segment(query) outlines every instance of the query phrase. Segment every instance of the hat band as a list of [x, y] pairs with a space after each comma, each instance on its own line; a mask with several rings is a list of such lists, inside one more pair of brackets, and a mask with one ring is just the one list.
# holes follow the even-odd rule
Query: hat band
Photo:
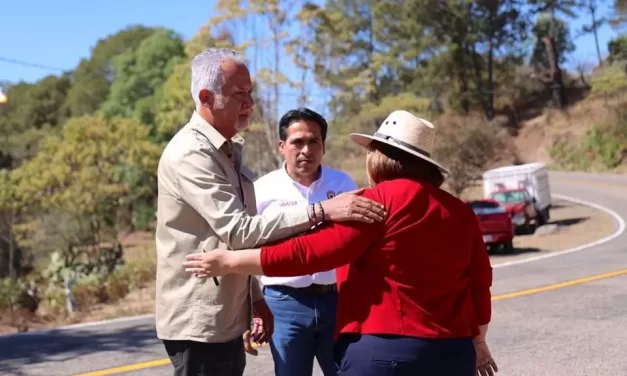
[[390, 140], [404, 147], [414, 151], [425, 156], [429, 158], [431, 157], [431, 153], [425, 151], [412, 145], [388, 135], [383, 134], [379, 132], [374, 133], [374, 137], [380, 138], [386, 140]]

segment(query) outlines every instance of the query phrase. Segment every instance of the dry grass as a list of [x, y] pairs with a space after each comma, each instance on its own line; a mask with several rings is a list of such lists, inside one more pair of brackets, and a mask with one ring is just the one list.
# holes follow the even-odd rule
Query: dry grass
[[122, 244], [124, 248], [124, 257], [126, 261], [140, 260], [146, 257], [155, 257], [154, 240], [154, 233], [146, 231], [139, 231], [128, 234], [122, 241]]
[[77, 323], [98, 321], [120, 317], [154, 313], [155, 295], [154, 272], [151, 268], [154, 261], [154, 234], [147, 232], [137, 232], [130, 234], [124, 239], [125, 253], [124, 258], [127, 263], [147, 263], [145, 268], [133, 269], [135, 279], [145, 281], [140, 288], [129, 291], [129, 282], [125, 279], [116, 279], [110, 278], [105, 291], [108, 298], [106, 303], [98, 303], [100, 299], [91, 292], [75, 289], [74, 295], [79, 307], [83, 307], [80, 311], [70, 314], [62, 313], [59, 308], [50, 307], [42, 301], [36, 315], [23, 312], [16, 312], [12, 315], [5, 314], [0, 317], [0, 334], [11, 333], [18, 331], [32, 331]]
[[[521, 159], [528, 162], [538, 162], [552, 163], [549, 151], [559, 137], [568, 135], [577, 136], [582, 136], [595, 125], [606, 124], [614, 122], [616, 118], [613, 109], [625, 104], [625, 98], [606, 99], [598, 96], [594, 97], [591, 96], [573, 105], [565, 112], [549, 109], [545, 110], [543, 114], [523, 123], [518, 136], [512, 139]], [[625, 166], [621, 166], [622, 171], [627, 171]]]
[[10, 317], [3, 317], [0, 323], [0, 334], [4, 334], [13, 333], [24, 328], [33, 331], [67, 325], [86, 322], [91, 322], [121, 317], [145, 314], [154, 312], [154, 299], [155, 289], [153, 283], [140, 290], [133, 291], [117, 302], [110, 304], [96, 304], [90, 308], [88, 312], [78, 312], [69, 316], [56, 314], [42, 310], [37, 316], [29, 315], [28, 320], [24, 320], [25, 315], [21, 315], [18, 322], [11, 323]]

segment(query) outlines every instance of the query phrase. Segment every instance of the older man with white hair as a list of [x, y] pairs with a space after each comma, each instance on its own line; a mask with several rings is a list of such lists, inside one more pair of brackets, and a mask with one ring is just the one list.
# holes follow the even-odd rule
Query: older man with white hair
[[157, 261], [156, 294], [156, 325], [158, 337], [162, 340], [173, 365], [175, 375], [242, 376], [246, 363], [244, 349], [254, 354], [249, 341], [262, 343], [272, 335], [273, 317], [265, 302], [257, 279], [253, 276], [229, 275], [213, 280], [190, 277], [184, 266], [189, 255], [197, 261], [203, 262], [203, 253], [217, 248], [234, 250], [250, 248], [299, 234], [328, 221], [381, 221], [385, 213], [381, 204], [354, 194], [345, 194], [323, 202], [293, 206], [279, 212], [257, 215], [253, 184], [254, 174], [242, 164], [242, 138], [237, 134], [248, 127], [254, 109], [253, 86], [243, 57], [235, 51], [213, 47], [196, 56], [191, 63], [191, 92], [197, 107], [189, 122], [170, 141], [163, 152], [158, 169], [158, 205], [156, 239]]

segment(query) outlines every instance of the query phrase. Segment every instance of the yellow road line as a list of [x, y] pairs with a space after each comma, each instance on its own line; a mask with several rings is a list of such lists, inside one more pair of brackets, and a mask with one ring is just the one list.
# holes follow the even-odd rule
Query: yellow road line
[[[627, 275], [627, 269], [616, 271], [581, 278], [569, 281], [558, 283], [536, 288], [527, 289], [509, 293], [493, 296], [491, 301], [496, 301], [515, 298], [554, 290], [614, 277], [623, 275]], [[75, 375], [76, 376], [108, 376], [138, 370], [168, 365], [170, 364], [169, 358], [162, 359], [133, 364], [86, 373]]]
[[519, 297], [549, 291], [560, 289], [572, 286], [591, 282], [609, 278], [627, 274], [627, 269], [585, 277], [569, 281], [553, 284], [541, 287], [528, 289], [505, 294], [499, 295], [492, 297], [492, 300], [495, 301]]
[[139, 370], [163, 366], [170, 364], [170, 360], [171, 359], [167, 358], [155, 360], [112, 368], [86, 373], [81, 374], [75, 376], [105, 376], [117, 374]]
[[[85, 373], [74, 375], [77, 376], [106, 376], [139, 370], [158, 367], [167, 365], [171, 364], [169, 358], [164, 358], [162, 359], [154, 360], [111, 368]], [[252, 343], [253, 348], [258, 348], [264, 344], [259, 345]]]

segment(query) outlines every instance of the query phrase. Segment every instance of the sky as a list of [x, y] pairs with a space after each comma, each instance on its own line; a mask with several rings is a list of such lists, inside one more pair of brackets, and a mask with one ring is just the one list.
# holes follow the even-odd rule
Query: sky
[[[215, 13], [215, 0], [125, 0], [112, 0], [101, 2], [81, 0], [68, 0], [52, 1], [36, 0], [26, 1], [0, 0], [0, 81], [16, 82], [21, 81], [33, 82], [47, 75], [58, 73], [52, 70], [9, 63], [1, 59], [16, 60], [69, 70], [73, 69], [82, 58], [88, 57], [97, 40], [115, 32], [131, 24], [142, 24], [146, 26], [161, 26], [173, 29], [187, 39], [193, 36]], [[596, 53], [593, 36], [587, 35], [575, 40], [577, 49], [567, 63], [571, 68], [582, 62], [597, 63]], [[607, 25], [600, 30], [599, 37], [602, 53], [607, 55], [607, 42], [618, 33]], [[314, 90], [311, 107], [322, 112], [326, 112], [324, 108], [325, 99], [323, 93]], [[296, 105], [296, 91], [288, 92], [282, 99], [281, 112]], [[581, 28], [582, 24], [590, 22], [587, 14], [583, 18], [568, 22], [573, 31]], [[608, 10], [607, 5], [598, 13], [603, 14]]]

